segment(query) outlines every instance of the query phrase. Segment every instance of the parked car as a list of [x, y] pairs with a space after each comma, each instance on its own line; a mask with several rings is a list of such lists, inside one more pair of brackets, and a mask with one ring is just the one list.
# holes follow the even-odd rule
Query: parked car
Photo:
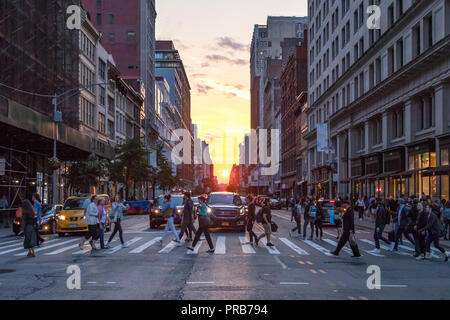
[[323, 218], [322, 222], [326, 224], [330, 224], [331, 216], [334, 215], [335, 209], [336, 211], [335, 200], [328, 200], [320, 199], [319, 202], [322, 208], [323, 212]]
[[62, 210], [63, 206], [62, 204], [57, 204], [53, 205], [44, 205], [42, 209], [42, 214], [41, 223], [39, 227], [39, 229], [40, 233], [44, 233], [53, 234], [57, 233], [57, 224], [58, 216]]
[[282, 206], [282, 207], [286, 207], [286, 205], [287, 199], [285, 198], [280, 198], [279, 200]]
[[151, 202], [148, 200], [144, 200], [140, 201], [128, 201], [124, 202], [124, 205], [128, 205], [130, 207], [129, 208], [126, 212], [127, 215], [142, 215], [149, 214], [151, 205]]
[[276, 199], [270, 199], [270, 200], [269, 204], [271, 209], [277, 210], [281, 210], [282, 207], [281, 202]]
[[[149, 217], [149, 223], [151, 229], [159, 228], [161, 225], [165, 225], [167, 223], [167, 219], [163, 217], [162, 209], [164, 202], [164, 196], [159, 196], [155, 201], [155, 203], [152, 208]], [[177, 194], [175, 195], [171, 195], [171, 203], [175, 206], [176, 212], [176, 216], [174, 222], [176, 224], [181, 224], [184, 205], [183, 204], [184, 196], [181, 194]]]
[[[60, 237], [65, 236], [66, 233], [83, 233], [88, 232], [88, 228], [85, 220], [84, 213], [90, 202], [91, 194], [81, 194], [83, 195], [72, 196], [68, 197], [64, 204], [63, 208], [58, 216], [57, 225], [57, 232]], [[107, 215], [105, 226], [106, 231], [110, 231], [111, 224], [110, 222], [109, 215], [112, 208], [110, 200], [108, 195], [104, 194], [97, 195], [97, 197], [105, 199], [105, 208]]]
[[215, 192], [210, 194], [207, 203], [208, 216], [210, 214], [211, 223], [211, 227], [226, 228], [237, 228], [241, 231], [245, 231], [245, 207], [239, 194], [228, 192]]

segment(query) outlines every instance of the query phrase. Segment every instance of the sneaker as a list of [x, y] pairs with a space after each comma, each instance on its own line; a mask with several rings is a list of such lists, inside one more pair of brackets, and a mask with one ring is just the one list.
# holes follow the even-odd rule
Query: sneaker
[[95, 250], [93, 251], [97, 250], [96, 246], [95, 245], [95, 241], [90, 240], [92, 241], [88, 242], [90, 243], [92, 250]]
[[255, 240], [255, 245], [258, 246], [259, 244], [259, 240], [257, 237]]
[[191, 251], [194, 251], [194, 248], [190, 246], [187, 246], [187, 249]]
[[395, 247], [395, 243], [391, 243], [391, 245], [389, 249], [389, 251], [393, 252]]
[[289, 229], [288, 231], [291, 238], [292, 238], [292, 230]]
[[215, 252], [215, 249], [208, 249], [210, 250], [206, 251], [207, 253], [211, 254]]
[[177, 247], [181, 246], [181, 243], [178, 241], [179, 242], [175, 241], [175, 246]]
[[420, 255], [416, 257], [416, 260], [425, 260], [425, 257], [422, 255]]
[[84, 239], [83, 241], [79, 243], [79, 247], [81, 251], [82, 250], [84, 249]]
[[128, 244], [124, 243], [123, 245], [122, 243], [122, 248], [128, 248], [129, 247]]
[[157, 240], [156, 243], [160, 245], [162, 245], [162, 240]]
[[270, 243], [267, 243], [268, 248], [269, 247], [273, 247], [275, 245], [273, 244], [269, 242]]
[[445, 255], [444, 262], [448, 262], [448, 255]]
[[329, 253], [331, 253], [331, 254], [337, 257], [338, 256], [340, 255], [335, 251]]
[[110, 244], [108, 242], [105, 247], [107, 249], [111, 249], [112, 248]]
[[377, 248], [374, 249], [370, 251], [371, 253], [380, 254], [381, 252], [381, 250], [379, 249], [375, 249]]

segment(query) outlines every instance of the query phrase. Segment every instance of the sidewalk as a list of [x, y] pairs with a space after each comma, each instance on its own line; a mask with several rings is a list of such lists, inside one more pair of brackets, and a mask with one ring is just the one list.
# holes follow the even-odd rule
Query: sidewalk
[[12, 226], [10, 223], [8, 228], [5, 228], [3, 224], [0, 224], [0, 239], [11, 237], [15, 237], [15, 236], [12, 230]]
[[[370, 218], [366, 217], [365, 216], [363, 220], [360, 220], [356, 215], [355, 218], [355, 227], [357, 227], [368, 230], [373, 232], [375, 228], [375, 224]], [[443, 238], [439, 241], [441, 246], [448, 248], [450, 248], [450, 240], [443, 240]], [[386, 228], [383, 232], [387, 235], [388, 232], [392, 230], [392, 227], [390, 227], [386, 226]]]

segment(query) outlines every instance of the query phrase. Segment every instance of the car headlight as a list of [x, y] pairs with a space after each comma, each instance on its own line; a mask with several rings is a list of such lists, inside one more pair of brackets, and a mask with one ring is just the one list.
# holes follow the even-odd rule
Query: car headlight
[[181, 209], [176, 209], [178, 210], [175, 212], [180, 213], [182, 212]]
[[241, 208], [240, 213], [240, 215], [244, 215], [245, 213], [245, 208]]
[[59, 219], [64, 221], [65, 219], [66, 221], [66, 217], [62, 215], [58, 217], [60, 218]]
[[159, 214], [160, 210], [159, 212], [159, 209], [158, 209], [154, 210], [155, 215], [156, 214]]
[[210, 214], [212, 213], [212, 209], [208, 207], [207, 209], [207, 213]]

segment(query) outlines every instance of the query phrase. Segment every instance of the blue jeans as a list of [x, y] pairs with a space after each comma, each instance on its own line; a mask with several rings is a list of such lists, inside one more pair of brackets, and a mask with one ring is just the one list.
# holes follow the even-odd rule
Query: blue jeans
[[[380, 241], [378, 240], [381, 240], [387, 244], [391, 244], [389, 240], [384, 237], [383, 238], [383, 233], [385, 226], [386, 225], [381, 225], [375, 228], [374, 237], [375, 242], [376, 246], [376, 249], [380, 249]], [[378, 232], [377, 230], [378, 228]]]
[[439, 245], [439, 234], [432, 234], [428, 233], [426, 237], [426, 252], [429, 253], [430, 253], [431, 249], [431, 244], [433, 241], [434, 246], [441, 252], [445, 254], [445, 250]]
[[163, 235], [161, 239], [161, 241], [165, 241], [164, 240], [168, 234], [169, 230], [173, 233], [177, 241], [181, 241], [180, 240], [178, 233], [176, 231], [174, 224], [174, 218], [172, 217], [170, 217], [167, 222], [165, 228]]
[[104, 240], [105, 228], [105, 224], [103, 223], [99, 223], [100, 228], [99, 231], [100, 242], [101, 248], [104, 248]]

